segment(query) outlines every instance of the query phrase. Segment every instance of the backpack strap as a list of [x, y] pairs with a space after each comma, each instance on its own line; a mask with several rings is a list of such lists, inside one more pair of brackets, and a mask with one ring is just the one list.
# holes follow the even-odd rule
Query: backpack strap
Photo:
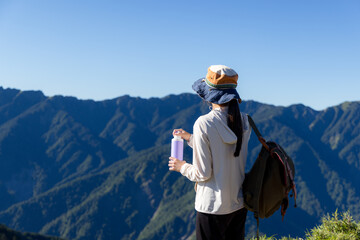
[[250, 126], [251, 126], [258, 138], [258, 139], [263, 146], [269, 151], [270, 151], [270, 149], [268, 145], [267, 145], [265, 140], [262, 136], [255, 123], [251, 117], [250, 115], [247, 115]]
[[262, 189], [263, 181], [264, 174], [266, 167], [268, 156], [270, 154], [270, 150], [268, 145], [267, 145], [265, 140], [261, 135], [252, 118], [248, 115], [247, 114], [250, 125], [256, 134], [260, 142], [265, 148], [267, 151], [265, 152], [264, 159], [263, 161], [260, 161], [260, 164], [258, 176], [257, 181], [255, 185], [257, 189], [254, 189], [254, 198], [259, 200], [258, 201], [254, 207], [254, 216], [257, 221], [257, 239], [259, 239], [259, 202], [260, 198], [259, 197]]

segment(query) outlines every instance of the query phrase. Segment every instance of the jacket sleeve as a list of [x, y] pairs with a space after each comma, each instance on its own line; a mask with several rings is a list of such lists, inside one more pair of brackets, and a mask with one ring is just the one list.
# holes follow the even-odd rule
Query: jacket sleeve
[[188, 145], [192, 148], [193, 148], [193, 135], [192, 133], [188, 141], [187, 142]]
[[193, 149], [193, 164], [185, 163], [180, 170], [180, 173], [185, 176], [190, 180], [196, 182], [202, 182], [206, 181], [211, 177], [212, 173], [212, 158], [209, 141], [206, 132], [206, 128], [205, 124], [201, 121], [201, 117], [194, 123], [194, 129], [191, 141]]

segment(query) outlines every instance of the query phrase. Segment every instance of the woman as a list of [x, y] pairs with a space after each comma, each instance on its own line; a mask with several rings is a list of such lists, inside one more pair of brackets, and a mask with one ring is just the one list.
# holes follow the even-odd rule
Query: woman
[[242, 193], [242, 185], [245, 175], [245, 168], [248, 142], [250, 135], [249, 123], [245, 114], [240, 113], [239, 104], [241, 100], [236, 90], [238, 75], [234, 70], [223, 65], [214, 65], [209, 67], [206, 78], [197, 80], [192, 86], [196, 93], [206, 101], [211, 103], [212, 110], [207, 114], [199, 117], [196, 121], [193, 128], [193, 135], [181, 129], [175, 129], [173, 134], [181, 136], [193, 149], [193, 163], [190, 164], [172, 157], [169, 158], [169, 170], [179, 172], [193, 182], [197, 182], [196, 189], [195, 208], [197, 212], [196, 221], [196, 232], [197, 240], [212, 239], [244, 239], [245, 231], [245, 222], [247, 211], [244, 207]]

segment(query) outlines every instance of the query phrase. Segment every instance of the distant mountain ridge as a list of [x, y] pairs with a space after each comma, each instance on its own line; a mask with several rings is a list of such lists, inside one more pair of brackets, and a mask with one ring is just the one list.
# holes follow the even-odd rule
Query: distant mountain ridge
[[[194, 195], [193, 184], [179, 174], [168, 172], [167, 163], [172, 129], [180, 127], [192, 131], [192, 125], [199, 116], [208, 112], [208, 106], [195, 94], [170, 95], [166, 97], [145, 99], [126, 96], [104, 101], [81, 100], [61, 96], [47, 97], [38, 91], [24, 91], [0, 88], [0, 222], [19, 231], [35, 232], [71, 239], [191, 239], [194, 235]], [[242, 111], [252, 115], [264, 137], [269, 140], [278, 141], [295, 160], [298, 194], [298, 208], [294, 209], [291, 202], [283, 224], [277, 214], [261, 222], [261, 230], [269, 235], [301, 235], [317, 223], [323, 214], [338, 210], [349, 210], [356, 219], [360, 219], [360, 102], [348, 102], [320, 111], [301, 105], [279, 107], [246, 100], [240, 106]], [[253, 133], [249, 144], [248, 169], [257, 156], [260, 146]], [[254, 218], [249, 213], [247, 221], [247, 234], [254, 231]], [[191, 162], [191, 149], [185, 148], [185, 159]]]

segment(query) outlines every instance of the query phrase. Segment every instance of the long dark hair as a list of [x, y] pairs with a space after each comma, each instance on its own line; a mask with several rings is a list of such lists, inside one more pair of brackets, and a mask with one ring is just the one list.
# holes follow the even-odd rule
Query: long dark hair
[[243, 129], [242, 118], [240, 112], [239, 104], [237, 99], [232, 99], [228, 104], [228, 108], [227, 123], [229, 128], [234, 132], [237, 137], [236, 149], [235, 150], [234, 155], [235, 157], [239, 156], [239, 155], [241, 148], [242, 143]]

